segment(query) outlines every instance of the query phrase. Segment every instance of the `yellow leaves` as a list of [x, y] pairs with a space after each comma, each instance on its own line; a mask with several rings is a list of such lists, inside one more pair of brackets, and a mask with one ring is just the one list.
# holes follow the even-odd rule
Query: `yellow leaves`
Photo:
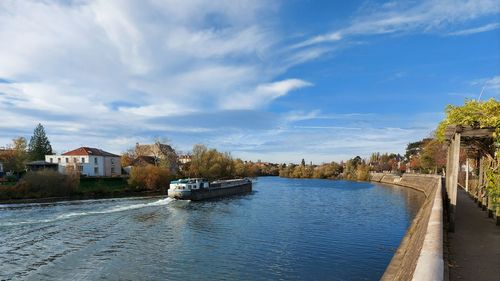
[[[446, 118], [440, 122], [436, 131], [436, 135], [441, 142], [444, 138], [444, 134], [445, 130], [448, 125], [457, 125], [470, 126], [482, 128], [487, 127], [491, 127], [500, 128], [500, 103], [493, 98], [486, 101], [466, 100], [463, 106], [458, 106], [448, 105], [446, 108]], [[500, 137], [500, 133], [497, 133], [495, 137], [498, 141]]]

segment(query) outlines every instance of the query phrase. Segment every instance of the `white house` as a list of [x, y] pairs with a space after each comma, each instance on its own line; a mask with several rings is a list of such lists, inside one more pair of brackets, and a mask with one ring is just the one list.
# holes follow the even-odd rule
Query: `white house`
[[114, 176], [121, 175], [121, 167], [120, 156], [96, 148], [84, 147], [79, 148], [59, 155], [46, 155], [45, 158], [46, 162], [53, 163], [57, 163], [59, 166], [59, 172], [64, 173], [67, 171], [68, 167], [77, 167], [82, 175], [91, 176]]

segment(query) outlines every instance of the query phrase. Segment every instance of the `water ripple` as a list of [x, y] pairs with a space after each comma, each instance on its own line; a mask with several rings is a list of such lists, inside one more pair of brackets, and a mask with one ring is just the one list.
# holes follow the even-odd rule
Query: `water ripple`
[[44, 204], [0, 205], [0, 280], [236, 280], [378, 280], [390, 260], [412, 217], [416, 214], [422, 198], [407, 189], [378, 186], [368, 183], [319, 180], [295, 180], [275, 178], [259, 178], [252, 194], [202, 202], [177, 201], [153, 198], [91, 200]]

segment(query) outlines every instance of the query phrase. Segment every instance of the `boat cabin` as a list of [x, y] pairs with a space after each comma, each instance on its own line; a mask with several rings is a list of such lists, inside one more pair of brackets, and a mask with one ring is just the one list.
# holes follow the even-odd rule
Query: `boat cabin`
[[205, 179], [201, 178], [189, 178], [187, 179], [180, 179], [175, 181], [171, 181], [170, 184], [170, 190], [182, 190], [186, 191], [202, 189], [209, 188], [209, 181]]

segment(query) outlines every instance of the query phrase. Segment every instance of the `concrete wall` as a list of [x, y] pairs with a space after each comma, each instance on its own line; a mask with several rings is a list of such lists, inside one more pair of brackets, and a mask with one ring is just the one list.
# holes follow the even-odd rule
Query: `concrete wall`
[[385, 272], [381, 280], [443, 280], [444, 276], [443, 247], [443, 216], [441, 186], [441, 177], [434, 175], [405, 174], [401, 177], [385, 174], [372, 174], [372, 181], [396, 185], [411, 188], [423, 193], [426, 198], [419, 211], [413, 221]]

